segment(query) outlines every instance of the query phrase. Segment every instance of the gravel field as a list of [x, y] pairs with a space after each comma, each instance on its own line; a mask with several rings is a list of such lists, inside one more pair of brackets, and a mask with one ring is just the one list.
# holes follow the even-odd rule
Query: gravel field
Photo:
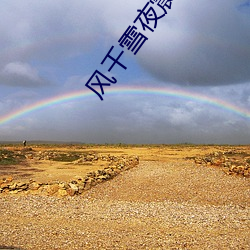
[[250, 249], [250, 179], [226, 175], [219, 169], [195, 166], [191, 161], [177, 160], [172, 162], [142, 161], [138, 167], [123, 173], [112, 180], [96, 186], [81, 196], [61, 198], [45, 196], [0, 196], [0, 246], [11, 246], [20, 249], [47, 249], [51, 250], [58, 249], [243, 249]]

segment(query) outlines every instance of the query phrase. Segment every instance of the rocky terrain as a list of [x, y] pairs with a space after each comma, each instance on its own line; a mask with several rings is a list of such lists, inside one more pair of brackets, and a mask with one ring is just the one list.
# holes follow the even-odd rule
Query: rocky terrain
[[[3, 188], [0, 198], [0, 249], [30, 250], [35, 249], [49, 250], [80, 249], [213, 249], [232, 249], [246, 250], [250, 249], [250, 179], [247, 174], [250, 146], [208, 146], [178, 145], [160, 146], [108, 146], [76, 148], [68, 147], [38, 147], [32, 146], [32, 150], [20, 153], [21, 148], [12, 148], [4, 149], [11, 151], [10, 157], [5, 158], [4, 165], [0, 165], [1, 179], [5, 178], [5, 183], [19, 183], [24, 182], [28, 186], [27, 190], [12, 193], [9, 188]], [[58, 180], [46, 185], [46, 191], [35, 193], [39, 189], [43, 190], [38, 181], [46, 178]], [[79, 187], [90, 179], [95, 180], [95, 184], [85, 190]], [[109, 176], [110, 172], [118, 170], [117, 174], [106, 181], [99, 181], [99, 176]], [[244, 171], [231, 171], [233, 165], [238, 166], [244, 166]], [[76, 193], [72, 196], [70, 189], [74, 190], [73, 185], [77, 186]], [[59, 195], [59, 190], [65, 190], [65, 196]], [[81, 179], [76, 178], [76, 173], [81, 173]], [[7, 176], [7, 168], [13, 175]], [[19, 159], [14, 157], [15, 154], [19, 155]]]

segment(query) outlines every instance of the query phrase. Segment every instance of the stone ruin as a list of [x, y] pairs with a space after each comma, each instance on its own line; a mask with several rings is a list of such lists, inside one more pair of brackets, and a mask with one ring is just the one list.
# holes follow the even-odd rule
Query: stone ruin
[[222, 168], [225, 173], [229, 175], [237, 175], [245, 177], [250, 177], [250, 155], [244, 152], [228, 151], [224, 152], [214, 152], [208, 155], [201, 157], [195, 157], [194, 160], [196, 164], [206, 166], [214, 166]]
[[[97, 170], [92, 172], [87, 173], [87, 175], [83, 177], [81, 176], [76, 177], [68, 182], [56, 181], [48, 183], [42, 183], [32, 180], [25, 182], [20, 182], [14, 181], [12, 177], [6, 178], [0, 180], [0, 193], [5, 194], [17, 194], [21, 193], [28, 194], [40, 194], [61, 196], [65, 196], [69, 195], [72, 196], [81, 194], [85, 191], [98, 184], [113, 178], [122, 172], [137, 166], [139, 163], [139, 156], [131, 156], [123, 155], [119, 156], [103, 155], [99, 155], [93, 152], [91, 153], [79, 154], [73, 153], [77, 159], [77, 160], [70, 162], [73, 164], [83, 164], [87, 162], [94, 162], [100, 160], [108, 162], [108, 166], [101, 170]], [[54, 160], [59, 158], [57, 157], [69, 157], [72, 161], [72, 154], [65, 153], [59, 152], [41, 152], [35, 153], [30, 150], [26, 150], [25, 158], [29, 159], [44, 160]], [[16, 155], [20, 155], [19, 151]]]

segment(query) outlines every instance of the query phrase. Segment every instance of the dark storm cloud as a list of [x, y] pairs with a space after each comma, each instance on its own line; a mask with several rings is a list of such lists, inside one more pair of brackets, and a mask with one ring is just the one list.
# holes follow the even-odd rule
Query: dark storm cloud
[[[213, 85], [230, 84], [246, 82], [250, 79], [250, 26], [249, 1], [229, 0], [219, 0], [214, 3], [208, 0], [190, 1], [179, 0], [173, 2], [172, 8], [168, 15], [159, 20], [157, 28], [153, 34], [145, 33], [149, 38], [137, 57], [141, 65], [154, 76], [162, 81], [190, 85]], [[119, 38], [124, 31], [133, 21], [137, 14], [137, 9], [144, 5], [145, 1], [141, 0], [136, 2], [129, 0], [120, 2], [109, 0], [96, 3], [88, 0], [84, 1], [75, 0], [70, 2], [65, 0], [56, 0], [52, 2], [47, 0], [40, 2], [27, 0], [23, 1], [1, 1], [0, 48], [0, 71], [9, 63], [17, 61], [43, 60], [48, 61], [59, 59], [74, 55], [78, 55], [91, 48], [92, 43], [99, 37], [100, 33], [107, 34], [115, 39]]]
[[249, 8], [243, 6], [239, 9], [240, 4], [244, 4], [245, 1], [227, 0], [219, 0], [215, 2], [208, 0], [204, 0], [196, 1], [193, 0], [189, 1], [177, 1], [173, 2], [172, 9], [166, 17], [159, 23], [159, 27], [151, 37], [140, 56], [140, 64], [157, 78], [164, 81], [188, 85], [216, 85], [240, 83], [247, 82], [250, 78], [250, 15], [244, 12], [245, 8]]

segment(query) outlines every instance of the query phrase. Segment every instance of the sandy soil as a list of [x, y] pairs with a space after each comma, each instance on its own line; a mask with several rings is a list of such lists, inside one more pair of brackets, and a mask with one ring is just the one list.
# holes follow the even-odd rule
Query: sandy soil
[[[220, 168], [194, 165], [194, 161], [186, 157], [202, 156], [215, 151], [233, 151], [250, 153], [250, 147], [214, 146], [180, 146], [139, 147], [116, 147], [66, 148], [58, 147], [51, 150], [73, 151], [92, 151], [114, 154], [137, 154], [140, 158], [140, 163], [138, 167], [122, 173], [112, 180], [98, 185], [80, 196], [62, 198], [30, 195], [26, 196], [9, 195], [0, 197], [0, 246], [14, 246], [20, 249], [139, 249], [250, 249], [250, 179], [238, 176], [228, 176]], [[86, 168], [97, 166], [82, 166], [61, 163], [45, 162], [39, 165], [31, 160], [28, 164], [31, 170], [25, 169], [25, 173], [31, 174], [32, 179], [41, 178], [47, 179], [49, 175], [56, 179], [70, 179], [81, 171], [87, 171]], [[33, 171], [34, 167], [43, 171]], [[23, 178], [21, 170], [18, 178]], [[38, 147], [33, 150], [46, 150]]]

